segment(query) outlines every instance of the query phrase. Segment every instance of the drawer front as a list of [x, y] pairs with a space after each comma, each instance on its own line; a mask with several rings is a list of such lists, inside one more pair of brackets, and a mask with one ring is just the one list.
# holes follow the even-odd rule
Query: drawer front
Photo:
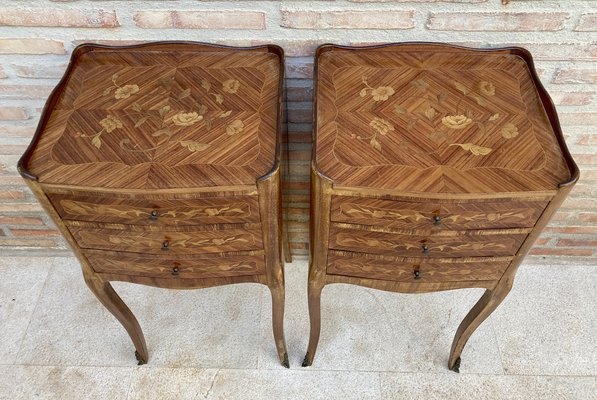
[[263, 249], [261, 231], [257, 229], [231, 229], [194, 231], [190, 230], [184, 231], [144, 231], [121, 229], [97, 228], [93, 229], [85, 227], [69, 226], [69, 229], [80, 246], [85, 249], [96, 249], [139, 253], [160, 254], [195, 254], [215, 252], [225, 252]]
[[114, 198], [115, 197], [100, 198], [67, 196], [58, 194], [51, 194], [49, 196], [56, 209], [63, 219], [95, 222], [165, 226], [177, 226], [201, 224], [232, 223], [258, 222], [260, 220], [257, 196], [242, 196], [222, 198], [146, 200]]
[[342, 250], [378, 254], [389, 254], [394, 256], [411, 257], [419, 257], [424, 256], [434, 258], [460, 257], [505, 256], [514, 255], [528, 234], [517, 230], [485, 231], [449, 232], [434, 235], [408, 234], [391, 233], [332, 227], [330, 235], [330, 248]]
[[547, 201], [536, 201], [479, 202], [459, 203], [439, 202], [435, 200], [427, 202], [410, 202], [339, 196], [335, 196], [332, 200], [331, 220], [337, 222], [346, 222], [365, 225], [410, 229], [431, 229], [435, 230], [448, 229], [483, 229], [529, 227], [533, 227], [546, 205]]
[[92, 250], [83, 250], [84, 254], [96, 272], [101, 273], [177, 279], [214, 278], [265, 274], [265, 264], [263, 255], [226, 255], [214, 257], [204, 257], [198, 258], [163, 256], [148, 257], [143, 255], [127, 253], [120, 253]]
[[482, 280], [487, 281], [499, 280], [510, 263], [511, 257], [490, 257], [433, 259], [419, 258], [407, 258], [367, 255], [345, 252], [329, 251], [328, 256], [327, 274], [358, 277], [362, 278], [406, 282], [454, 282]]

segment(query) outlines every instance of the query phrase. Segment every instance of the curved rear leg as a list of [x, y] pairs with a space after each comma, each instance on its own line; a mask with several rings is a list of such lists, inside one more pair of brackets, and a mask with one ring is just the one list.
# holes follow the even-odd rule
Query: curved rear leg
[[135, 350], [135, 356], [140, 366], [148, 362], [148, 354], [145, 340], [140, 326], [134, 315], [114, 290], [108, 281], [104, 281], [97, 277], [87, 277], [86, 275], [85, 280], [90, 289], [104, 306], [113, 314], [126, 330], [134, 344]]
[[309, 283], [308, 288], [308, 299], [310, 322], [310, 334], [308, 348], [302, 366], [304, 367], [311, 366], [316, 352], [320, 336], [321, 320], [321, 294], [324, 284], [315, 283]]
[[281, 363], [284, 367], [289, 368], [289, 364], [287, 350], [285, 340], [283, 323], [284, 323], [285, 292], [284, 283], [271, 286], [269, 286], [272, 298], [272, 318], [274, 338], [278, 355]]
[[484, 320], [498, 307], [509, 292], [512, 286], [510, 282], [500, 287], [491, 290], [487, 290], [469, 312], [459, 326], [455, 335], [451, 349], [448, 364], [449, 369], [455, 372], [459, 372], [461, 361], [461, 353], [469, 338]]

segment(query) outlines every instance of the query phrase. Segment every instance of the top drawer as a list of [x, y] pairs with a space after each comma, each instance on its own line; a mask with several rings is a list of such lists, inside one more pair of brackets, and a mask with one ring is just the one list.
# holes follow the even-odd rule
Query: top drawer
[[49, 194], [50, 199], [58, 212], [63, 219], [96, 222], [143, 225], [148, 224], [154, 225], [175, 226], [202, 224], [233, 223], [260, 222], [258, 201], [256, 196], [217, 197], [196, 199], [158, 199], [152, 200], [106, 197], [72, 196], [60, 194]]
[[365, 225], [413, 229], [445, 229], [452, 230], [533, 227], [547, 204], [547, 201], [521, 201], [517, 200], [498, 202], [467, 202], [451, 203], [434, 200], [427, 202], [412, 202], [342, 196], [333, 196], [332, 201], [331, 220], [335, 222], [342, 222]]

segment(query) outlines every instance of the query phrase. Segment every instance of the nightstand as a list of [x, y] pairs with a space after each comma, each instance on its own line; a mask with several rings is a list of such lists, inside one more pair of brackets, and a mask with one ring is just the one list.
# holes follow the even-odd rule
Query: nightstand
[[485, 293], [464, 319], [456, 332], [448, 362], [449, 368], [458, 372], [462, 349], [474, 331], [496, 308], [510, 291], [518, 267], [535, 240], [578, 179], [579, 172], [565, 145], [555, 109], [536, 75], [530, 53], [523, 49], [476, 50], [440, 44], [411, 43], [361, 48], [323, 45], [316, 54], [315, 131], [312, 171], [310, 267], [308, 289], [311, 332], [304, 367], [312, 364], [319, 338], [321, 291], [326, 284], [345, 283], [404, 293], [417, 293], [464, 288], [485, 288]]
[[148, 362], [148, 354], [143, 334], [135, 317], [112, 288], [109, 281], [123, 281], [165, 288], [189, 289], [247, 282], [260, 283], [268, 286], [272, 294], [274, 339], [281, 364], [289, 366], [283, 331], [284, 297], [284, 277], [282, 255], [280, 168], [284, 66], [283, 50], [276, 46], [234, 48], [187, 42], [159, 42], [132, 46], [114, 47], [86, 44], [75, 49], [65, 75], [48, 100], [35, 136], [19, 164], [19, 171], [69, 243], [81, 264], [86, 283], [104, 306], [121, 322], [133, 341], [139, 364]]

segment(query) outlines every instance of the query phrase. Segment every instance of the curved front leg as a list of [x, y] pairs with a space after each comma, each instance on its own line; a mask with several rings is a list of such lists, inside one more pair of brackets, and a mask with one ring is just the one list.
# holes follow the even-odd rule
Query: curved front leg
[[148, 354], [145, 340], [140, 326], [137, 320], [131, 311], [114, 290], [110, 283], [101, 279], [96, 276], [89, 277], [85, 275], [85, 281], [90, 289], [104, 306], [113, 314], [126, 330], [134, 344], [136, 350], [135, 355], [138, 361], [138, 365], [142, 365], [148, 362]]
[[449, 369], [455, 372], [459, 372], [461, 360], [460, 356], [465, 345], [470, 337], [482, 322], [498, 307], [509, 292], [512, 286], [511, 281], [506, 283], [491, 290], [487, 290], [469, 312], [459, 326], [455, 335], [452, 345], [448, 365]]

